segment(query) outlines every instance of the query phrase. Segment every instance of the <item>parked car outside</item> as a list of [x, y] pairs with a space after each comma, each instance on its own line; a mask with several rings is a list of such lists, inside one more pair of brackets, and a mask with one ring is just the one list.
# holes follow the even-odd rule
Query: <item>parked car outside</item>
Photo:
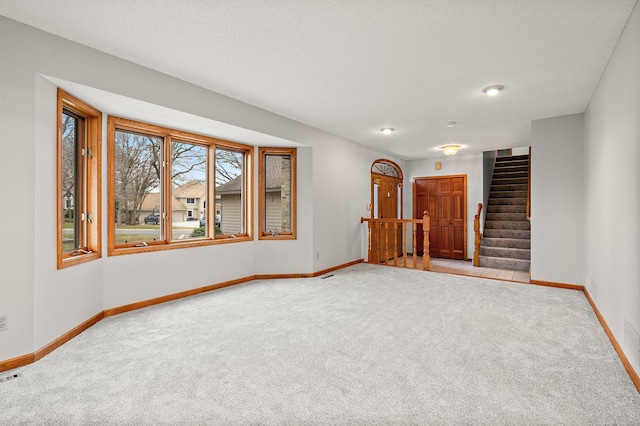
[[[216, 214], [215, 217], [215, 224], [216, 228], [219, 228], [220, 226], [220, 215]], [[204, 215], [200, 220], [200, 227], [204, 227], [206, 224], [206, 218]]]
[[158, 214], [150, 214], [144, 218], [144, 224], [153, 224], [158, 225], [160, 220], [160, 215]]

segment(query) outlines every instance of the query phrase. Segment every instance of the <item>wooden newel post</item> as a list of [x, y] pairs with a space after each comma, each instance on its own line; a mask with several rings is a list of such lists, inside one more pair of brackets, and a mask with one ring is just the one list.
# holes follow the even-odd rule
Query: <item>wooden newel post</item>
[[428, 210], [423, 211], [423, 239], [424, 237], [423, 245], [424, 249], [423, 256], [423, 270], [427, 271], [430, 270], [430, 265], [429, 242], [430, 222], [430, 218]]
[[482, 203], [479, 203], [477, 213], [474, 217], [474, 229], [475, 237], [474, 241], [475, 245], [475, 249], [473, 259], [473, 266], [478, 267], [479, 265], [479, 254], [482, 234], [480, 232], [480, 214], [483, 206]]

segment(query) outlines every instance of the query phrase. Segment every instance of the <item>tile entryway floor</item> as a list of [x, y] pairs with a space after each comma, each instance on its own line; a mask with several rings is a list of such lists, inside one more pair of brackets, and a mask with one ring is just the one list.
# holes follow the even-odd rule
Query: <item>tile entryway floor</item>
[[494, 279], [526, 283], [530, 283], [529, 273], [527, 272], [482, 267], [474, 267], [471, 261], [454, 260], [435, 258], [431, 258], [430, 263], [430, 271], [437, 272]]

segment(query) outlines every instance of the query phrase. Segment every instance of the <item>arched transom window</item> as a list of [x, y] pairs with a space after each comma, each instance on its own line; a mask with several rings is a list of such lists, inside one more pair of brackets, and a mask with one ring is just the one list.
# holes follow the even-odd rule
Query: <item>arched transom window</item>
[[384, 160], [380, 159], [382, 160], [377, 160], [373, 163], [371, 171], [373, 173], [397, 178], [402, 179], [402, 172], [398, 165], [388, 160]]

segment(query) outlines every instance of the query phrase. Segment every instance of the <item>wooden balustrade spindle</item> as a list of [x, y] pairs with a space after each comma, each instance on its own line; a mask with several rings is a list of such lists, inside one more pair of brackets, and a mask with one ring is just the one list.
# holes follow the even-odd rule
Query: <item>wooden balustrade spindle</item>
[[407, 254], [406, 247], [407, 227], [407, 223], [403, 221], [402, 226], [402, 238], [403, 258], [403, 267], [406, 268], [407, 266]]
[[371, 262], [372, 258], [372, 227], [373, 225], [371, 221], [367, 222], [367, 232], [368, 236], [367, 249], [368, 247], [367, 256], [367, 262]]
[[416, 228], [416, 224], [413, 224], [412, 229], [412, 241], [413, 265], [413, 269], [417, 269], [417, 239], [416, 234], [417, 236]]
[[398, 223], [394, 221], [393, 226], [393, 246], [394, 262], [394, 266], [398, 266], [398, 253], [399, 249], [397, 245], [398, 243]]
[[430, 265], [429, 242], [430, 222], [430, 218], [428, 210], [423, 211], [423, 227], [424, 241], [423, 246], [424, 244], [423, 263], [423, 270], [430, 271]]
[[389, 222], [385, 222], [384, 224], [385, 232], [385, 254], [384, 263], [388, 265], [389, 253], [389, 226]]
[[482, 203], [479, 203], [477, 213], [474, 217], [474, 243], [475, 247], [473, 259], [473, 266], [478, 267], [479, 265], [479, 254], [482, 235], [480, 232], [480, 216], [483, 205]]
[[382, 251], [381, 253], [382, 245], [381, 247], [382, 241], [382, 237], [381, 224], [380, 222], [376, 222], [376, 239], [375, 254], [374, 258], [376, 263], [379, 263], [382, 256]]
[[[430, 224], [430, 220], [429, 211], [424, 211], [422, 219], [401, 219], [361, 218], [361, 223], [368, 222], [368, 263], [380, 263], [392, 266], [408, 267], [408, 245], [411, 244], [412, 256], [412, 265], [413, 269], [417, 269], [418, 265], [417, 257], [420, 255], [417, 249], [418, 234], [417, 229], [418, 225], [422, 225], [423, 229], [423, 237], [424, 251], [422, 255], [423, 259], [423, 270], [430, 270], [429, 240]], [[401, 254], [403, 258], [402, 262], [398, 262], [398, 256]], [[411, 236], [409, 236], [409, 225], [411, 225]], [[389, 260], [393, 257], [393, 265]], [[397, 241], [400, 236], [403, 241]], [[397, 244], [402, 244], [401, 248]], [[393, 249], [393, 253], [389, 252]]]

